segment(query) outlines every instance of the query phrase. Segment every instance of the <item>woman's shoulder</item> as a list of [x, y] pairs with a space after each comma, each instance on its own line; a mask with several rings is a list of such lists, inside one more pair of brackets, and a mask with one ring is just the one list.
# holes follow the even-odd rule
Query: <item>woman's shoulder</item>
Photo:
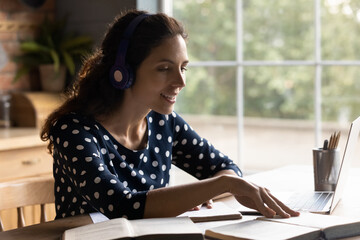
[[53, 126], [53, 130], [60, 129], [80, 127], [84, 128], [87, 130], [89, 130], [93, 128], [99, 129], [99, 128], [96, 124], [95, 120], [89, 117], [87, 117], [79, 113], [73, 112], [61, 116], [58, 120], [57, 120]]

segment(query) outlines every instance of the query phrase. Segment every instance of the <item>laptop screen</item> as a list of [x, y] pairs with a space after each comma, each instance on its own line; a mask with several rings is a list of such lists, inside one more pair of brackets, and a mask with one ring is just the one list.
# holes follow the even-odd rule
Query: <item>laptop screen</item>
[[334, 210], [342, 195], [344, 188], [346, 184], [348, 172], [351, 164], [352, 159], [354, 155], [358, 141], [360, 129], [360, 117], [356, 118], [351, 124], [344, 152], [342, 161], [338, 178], [331, 206], [330, 213]]

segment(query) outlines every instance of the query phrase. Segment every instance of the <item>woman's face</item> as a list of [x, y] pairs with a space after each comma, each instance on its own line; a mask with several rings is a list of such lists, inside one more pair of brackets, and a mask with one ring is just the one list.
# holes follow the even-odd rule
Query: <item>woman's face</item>
[[179, 93], [186, 85], [185, 73], [188, 62], [187, 50], [185, 40], [179, 35], [174, 37], [166, 39], [157, 47], [152, 49], [148, 57], [142, 62], [137, 70], [136, 75], [135, 83], [129, 90], [131, 91], [135, 101], [142, 106], [162, 114], [169, 114], [173, 111], [176, 98]]

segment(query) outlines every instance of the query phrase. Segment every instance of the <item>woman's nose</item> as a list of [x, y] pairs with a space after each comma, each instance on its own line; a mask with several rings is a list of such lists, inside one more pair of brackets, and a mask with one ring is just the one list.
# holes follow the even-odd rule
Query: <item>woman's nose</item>
[[175, 77], [175, 81], [174, 81], [176, 86], [179, 87], [184, 88], [186, 85], [186, 77], [185, 73], [180, 71]]

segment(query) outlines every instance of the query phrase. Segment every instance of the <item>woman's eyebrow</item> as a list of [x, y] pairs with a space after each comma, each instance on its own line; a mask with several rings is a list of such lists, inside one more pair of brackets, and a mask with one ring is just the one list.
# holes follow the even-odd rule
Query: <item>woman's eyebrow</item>
[[[164, 62], [168, 62], [172, 64], [175, 64], [175, 62], [170, 59], [162, 59], [158, 61], [159, 63]], [[185, 61], [181, 63], [183, 64], [188, 64], [189, 62], [189, 60], [185, 60]]]

